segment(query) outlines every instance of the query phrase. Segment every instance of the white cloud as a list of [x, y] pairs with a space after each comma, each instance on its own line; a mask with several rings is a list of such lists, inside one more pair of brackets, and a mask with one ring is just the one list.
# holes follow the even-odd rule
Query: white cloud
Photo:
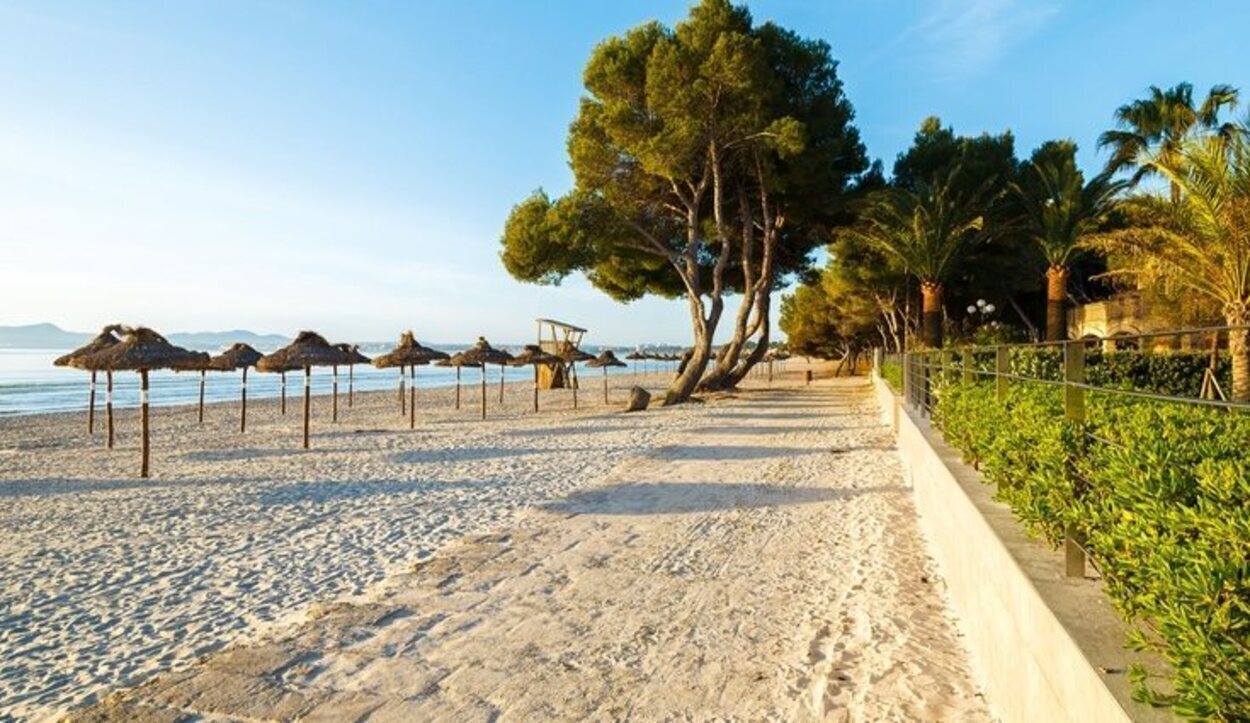
[[974, 76], [1000, 59], [1011, 47], [1034, 34], [1060, 11], [1056, 3], [1037, 0], [935, 0], [926, 4], [929, 11], [872, 55], [876, 58], [902, 51], [914, 52], [940, 80], [958, 80]]

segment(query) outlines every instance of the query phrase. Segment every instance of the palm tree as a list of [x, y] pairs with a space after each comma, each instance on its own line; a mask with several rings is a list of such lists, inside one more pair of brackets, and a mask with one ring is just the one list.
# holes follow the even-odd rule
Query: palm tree
[[940, 348], [942, 344], [942, 317], [944, 284], [959, 257], [972, 245], [986, 239], [984, 213], [993, 199], [994, 177], [987, 178], [971, 191], [961, 191], [962, 166], [957, 165], [945, 174], [938, 174], [929, 182], [918, 183], [914, 191], [898, 188], [890, 188], [875, 192], [865, 199], [857, 224], [847, 231], [850, 236], [880, 250], [900, 263], [906, 272], [918, 277], [923, 301], [922, 342], [927, 347]]
[[[1114, 117], [1118, 128], [1101, 133], [1098, 143], [1099, 148], [1111, 148], [1112, 154], [1106, 170], [1113, 173], [1126, 169], [1135, 169], [1131, 184], [1136, 185], [1144, 177], [1156, 172], [1153, 165], [1139, 161], [1145, 155], [1157, 156], [1166, 162], [1173, 162], [1182, 143], [1197, 131], [1227, 137], [1237, 131], [1238, 125], [1220, 122], [1220, 111], [1237, 106], [1239, 89], [1224, 84], [1213, 86], [1200, 105], [1195, 106], [1192, 83], [1180, 83], [1166, 90], [1151, 85], [1148, 97], [1136, 100], [1117, 109]], [[1173, 201], [1177, 200], [1179, 190], [1174, 183], [1171, 188]]]
[[1222, 136], [1191, 137], [1167, 154], [1157, 152], [1143, 160], [1151, 170], [1165, 177], [1178, 192], [1176, 203], [1155, 194], [1137, 195], [1126, 202], [1133, 224], [1130, 228], [1096, 236], [1097, 245], [1116, 255], [1122, 268], [1112, 272], [1168, 284], [1171, 288], [1210, 299], [1221, 307], [1227, 324], [1232, 328], [1228, 334], [1233, 377], [1231, 399], [1250, 403], [1250, 286], [1250, 136], [1244, 123], [1237, 132]]
[[1032, 161], [1024, 168], [1020, 179], [1009, 184], [1020, 205], [1024, 230], [1038, 245], [1047, 263], [1047, 312], [1046, 337], [1048, 341], [1061, 341], [1067, 338], [1066, 303], [1070, 264], [1080, 247], [1083, 237], [1094, 231], [1116, 204], [1116, 197], [1129, 183], [1112, 180], [1112, 171], [1107, 171], [1086, 182], [1075, 160], [1076, 144], [1069, 140], [1046, 143], [1034, 153]]

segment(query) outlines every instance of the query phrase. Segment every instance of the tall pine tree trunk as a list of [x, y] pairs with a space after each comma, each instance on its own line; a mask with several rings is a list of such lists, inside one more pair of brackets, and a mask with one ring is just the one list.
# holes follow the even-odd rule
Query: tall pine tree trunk
[[[1250, 402], [1250, 330], [1243, 328], [1229, 330], [1229, 349], [1232, 365], [1232, 381], [1231, 400], [1237, 402]], [[1243, 327], [1250, 323], [1250, 308], [1244, 300], [1225, 306], [1226, 323], [1230, 326]]]
[[940, 282], [929, 280], [921, 280], [921, 289], [923, 306], [922, 329], [922, 340], [924, 345], [929, 348], [936, 349], [941, 348], [943, 341], [942, 319], [943, 287]]
[[1049, 267], [1046, 272], [1047, 282], [1047, 324], [1046, 341], [1062, 341], [1067, 339], [1067, 320], [1066, 311], [1067, 285], [1070, 273], [1067, 266], [1055, 264]]

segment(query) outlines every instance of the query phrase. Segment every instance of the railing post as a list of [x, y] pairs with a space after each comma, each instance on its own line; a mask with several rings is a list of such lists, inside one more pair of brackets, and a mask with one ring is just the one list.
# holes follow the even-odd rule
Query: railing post
[[996, 381], [996, 397], [999, 402], [1005, 402], [1008, 390], [1008, 382], [1007, 375], [1010, 371], [1008, 347], [1004, 345], [1000, 345], [996, 347], [995, 359]]
[[930, 416], [931, 394], [931, 373], [933, 364], [931, 358], [933, 356], [931, 352], [926, 351], [922, 353], [922, 373], [921, 377], [922, 381], [921, 410], [926, 416]]
[[905, 351], [900, 357], [900, 362], [903, 363], [903, 404], [911, 404], [911, 355], [910, 351]]
[[969, 386], [975, 382], [974, 367], [975, 362], [974, 357], [974, 351], [970, 348], [965, 348], [962, 352], [962, 383]]
[[[1063, 346], [1064, 368], [1064, 400], [1065, 420], [1080, 424], [1085, 421], [1085, 367], [1084, 344], [1080, 341], [1066, 341]], [[1065, 531], [1064, 545], [1065, 553], [1065, 569], [1067, 577], [1084, 577], [1087, 558], [1080, 544], [1078, 531], [1070, 526]], [[1076, 481], [1075, 459], [1068, 459], [1067, 464], [1067, 473], [1075, 491], [1080, 484]]]

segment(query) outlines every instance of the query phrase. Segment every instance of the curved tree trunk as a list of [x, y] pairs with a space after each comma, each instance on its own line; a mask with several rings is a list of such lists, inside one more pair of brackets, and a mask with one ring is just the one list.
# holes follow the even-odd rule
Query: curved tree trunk
[[943, 287], [940, 282], [929, 280], [921, 280], [921, 290], [923, 301], [922, 341], [927, 348], [940, 349], [943, 343], [942, 314]]
[[1053, 265], [1048, 268], [1046, 273], [1047, 283], [1047, 310], [1046, 341], [1062, 341], [1067, 339], [1067, 322], [1066, 311], [1067, 287], [1070, 271], [1066, 265]]
[[[1232, 387], [1230, 397], [1233, 402], [1250, 402], [1250, 329], [1242, 328], [1229, 329], [1229, 349], [1232, 365]], [[1227, 305], [1225, 310], [1226, 322], [1229, 326], [1242, 327], [1250, 323], [1250, 309], [1245, 301]]]

